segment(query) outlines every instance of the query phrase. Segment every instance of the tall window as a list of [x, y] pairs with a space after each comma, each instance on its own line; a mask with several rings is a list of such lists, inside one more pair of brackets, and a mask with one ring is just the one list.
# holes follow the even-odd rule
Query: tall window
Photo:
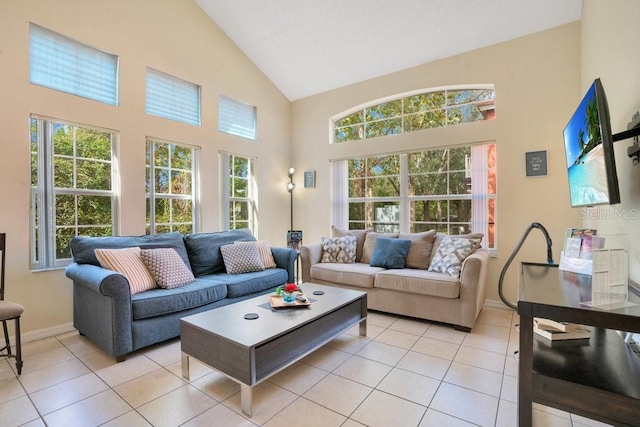
[[225, 133], [238, 136], [252, 140], [256, 140], [256, 132], [257, 108], [254, 106], [224, 95], [219, 95], [219, 102], [218, 114], [219, 126], [219, 131]]
[[76, 235], [95, 236], [110, 236], [116, 231], [115, 208], [116, 203], [114, 154], [117, 135], [111, 132], [47, 119], [32, 117], [30, 122], [31, 130], [31, 269], [40, 269], [64, 266], [71, 258], [69, 243], [71, 238]]
[[197, 177], [197, 169], [199, 152], [198, 148], [151, 139], [147, 139], [146, 146], [146, 234], [153, 234], [177, 231], [185, 234], [198, 232], [197, 207], [197, 190], [198, 186]]
[[255, 160], [248, 158], [224, 153], [221, 154], [222, 174], [221, 181], [226, 183], [226, 187], [223, 191], [223, 202], [222, 206], [226, 209], [222, 214], [224, 227], [230, 229], [250, 228], [254, 234], [257, 234], [257, 206], [256, 208], [257, 192], [254, 176]]
[[[446, 234], [455, 235], [482, 231], [486, 237], [484, 243], [487, 248], [495, 248], [495, 203], [497, 195], [496, 182], [495, 143], [482, 145], [428, 150], [374, 157], [358, 158], [336, 162], [333, 169], [347, 166], [347, 180], [341, 184], [347, 187], [347, 204], [335, 203], [335, 209], [348, 209], [347, 221], [349, 229], [360, 229], [371, 228], [379, 232], [392, 232], [397, 231], [420, 232], [433, 229]], [[334, 212], [334, 218], [345, 217], [341, 212]], [[341, 175], [338, 171], [333, 178]]]
[[34, 24], [30, 24], [30, 46], [29, 51], [30, 59], [29, 66], [31, 83], [79, 96], [113, 105], [118, 105], [118, 57], [75, 41], [63, 35], [49, 30]]
[[477, 121], [491, 119], [495, 116], [494, 106], [495, 94], [493, 88], [466, 88], [462, 89], [450, 89], [414, 94], [361, 108], [344, 116], [333, 119], [333, 142], [338, 143], [420, 130], [437, 127], [448, 126]]

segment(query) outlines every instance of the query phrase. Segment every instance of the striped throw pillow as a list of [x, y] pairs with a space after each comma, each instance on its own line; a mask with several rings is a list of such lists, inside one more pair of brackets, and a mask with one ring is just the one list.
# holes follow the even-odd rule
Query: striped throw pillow
[[130, 248], [110, 249], [95, 249], [94, 252], [97, 259], [102, 267], [119, 273], [125, 276], [129, 283], [130, 289], [132, 295], [157, 287], [153, 277], [146, 267], [141, 258], [139, 246]]

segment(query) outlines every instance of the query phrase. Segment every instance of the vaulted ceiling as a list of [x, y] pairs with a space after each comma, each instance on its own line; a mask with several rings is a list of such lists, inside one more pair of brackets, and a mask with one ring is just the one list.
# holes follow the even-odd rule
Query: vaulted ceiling
[[580, 20], [583, 0], [317, 0], [194, 0], [207, 14], [291, 101], [379, 76]]

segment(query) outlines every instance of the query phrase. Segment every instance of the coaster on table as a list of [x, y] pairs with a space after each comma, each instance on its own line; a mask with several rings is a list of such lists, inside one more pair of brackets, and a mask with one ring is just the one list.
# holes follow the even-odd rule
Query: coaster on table
[[324, 295], [324, 291], [318, 290], [317, 290], [313, 292], [313, 295]]
[[259, 315], [256, 313], [248, 313], [244, 315], [244, 319], [250, 320], [254, 320], [259, 318]]

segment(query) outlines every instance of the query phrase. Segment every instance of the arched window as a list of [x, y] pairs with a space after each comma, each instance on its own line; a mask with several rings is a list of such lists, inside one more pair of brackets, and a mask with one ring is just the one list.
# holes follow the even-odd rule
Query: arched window
[[492, 119], [495, 115], [494, 105], [495, 93], [492, 86], [480, 87], [476, 86], [440, 89], [402, 94], [383, 101], [377, 100], [371, 104], [357, 107], [332, 119], [333, 127], [332, 143], [339, 143], [420, 130], [437, 127], [450, 126], [459, 124]]

